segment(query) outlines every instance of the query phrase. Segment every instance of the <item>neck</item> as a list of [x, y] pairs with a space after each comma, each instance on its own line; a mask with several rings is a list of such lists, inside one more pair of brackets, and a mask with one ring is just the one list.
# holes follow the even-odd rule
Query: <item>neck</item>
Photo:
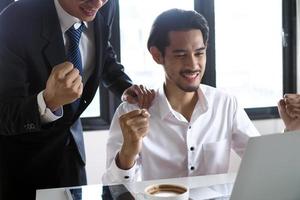
[[172, 90], [172, 93], [171, 90], [166, 86], [165, 85], [164, 89], [166, 96], [172, 108], [173, 109], [178, 112], [182, 114], [187, 120], [188, 121], [190, 121], [193, 111], [198, 100], [198, 96], [197, 91], [191, 92], [186, 92], [178, 88], [177, 90]]

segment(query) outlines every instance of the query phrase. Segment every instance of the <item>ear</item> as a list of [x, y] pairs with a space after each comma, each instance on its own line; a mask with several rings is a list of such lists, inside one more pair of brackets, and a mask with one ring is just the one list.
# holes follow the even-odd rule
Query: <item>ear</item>
[[157, 47], [152, 46], [151, 48], [150, 46], [150, 52], [154, 61], [158, 64], [163, 64], [163, 58], [161, 54], [161, 53]]

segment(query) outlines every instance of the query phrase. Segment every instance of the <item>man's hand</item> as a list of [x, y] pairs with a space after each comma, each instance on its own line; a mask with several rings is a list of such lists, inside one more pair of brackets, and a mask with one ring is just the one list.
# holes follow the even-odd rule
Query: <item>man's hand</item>
[[117, 158], [117, 162], [118, 166], [122, 169], [129, 169], [134, 165], [136, 156], [141, 150], [142, 146], [142, 141], [143, 137], [145, 137], [148, 132], [149, 126], [149, 119], [150, 115], [145, 109], [141, 109], [139, 110], [135, 110], [130, 112], [123, 115], [119, 118], [119, 121], [123, 136], [123, 144]]
[[295, 108], [289, 103], [292, 101], [294, 102], [295, 100], [288, 100], [288, 102], [286, 98], [282, 99], [281, 99], [278, 104], [278, 109], [280, 116], [284, 123], [287, 131], [289, 131], [300, 130], [300, 119], [298, 111], [296, 110], [299, 110]]
[[155, 91], [151, 89], [152, 90], [147, 89], [145, 86], [141, 85], [132, 85], [131, 87], [127, 88], [124, 92], [122, 96], [122, 100], [132, 104], [138, 104], [139, 107], [148, 109], [151, 105], [155, 97]]
[[80, 75], [78, 69], [74, 68], [73, 64], [69, 62], [64, 62], [54, 67], [47, 81], [46, 88], [44, 91], [43, 96], [47, 107], [52, 111], [56, 111], [59, 107], [73, 102], [81, 96], [83, 89], [82, 77]]
[[284, 101], [286, 106], [286, 110], [288, 114], [292, 117], [300, 117], [300, 94], [285, 94], [284, 97]]

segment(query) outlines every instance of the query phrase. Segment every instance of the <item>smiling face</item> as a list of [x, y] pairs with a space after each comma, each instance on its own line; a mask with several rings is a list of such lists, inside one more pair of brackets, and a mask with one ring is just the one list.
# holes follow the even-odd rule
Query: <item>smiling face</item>
[[193, 92], [198, 89], [205, 70], [206, 58], [206, 44], [204, 43], [202, 34], [200, 30], [196, 29], [193, 29], [185, 31], [173, 31], [169, 32], [169, 40], [170, 44], [165, 48], [165, 55], [163, 56], [157, 49], [151, 52], [153, 56], [157, 63], [162, 64], [164, 67], [166, 79], [165, 86], [168, 91], [179, 90], [186, 92]]
[[98, 11], [108, 0], [59, 0], [60, 5], [64, 8], [63, 9], [71, 15], [83, 21], [88, 21], [86, 22], [92, 21], [95, 17]]

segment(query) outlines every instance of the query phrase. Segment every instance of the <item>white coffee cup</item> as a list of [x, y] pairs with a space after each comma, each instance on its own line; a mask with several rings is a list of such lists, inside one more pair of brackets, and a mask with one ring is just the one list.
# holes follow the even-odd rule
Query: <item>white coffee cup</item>
[[172, 184], [154, 184], [156, 185], [151, 185], [145, 188], [144, 193], [144, 198], [148, 200], [188, 200], [189, 196], [189, 189], [186, 187], [182, 185]]

